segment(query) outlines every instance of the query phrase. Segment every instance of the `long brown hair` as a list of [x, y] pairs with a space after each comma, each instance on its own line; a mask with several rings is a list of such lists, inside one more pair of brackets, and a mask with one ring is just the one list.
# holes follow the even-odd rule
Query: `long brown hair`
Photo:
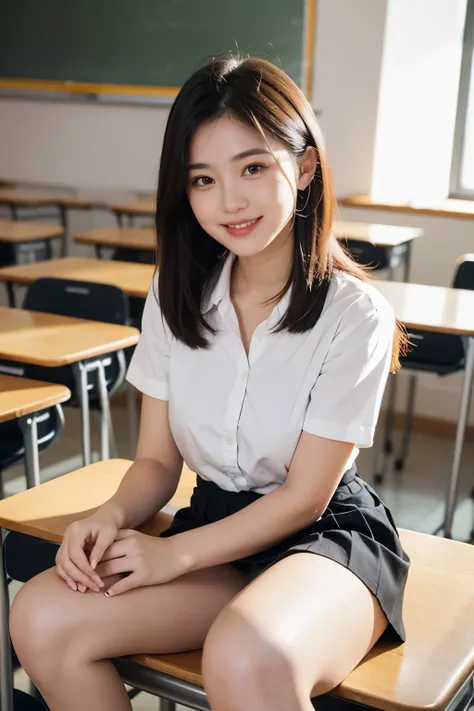
[[[170, 111], [164, 137], [157, 194], [156, 224], [160, 270], [158, 285], [159, 299], [163, 314], [173, 335], [192, 348], [204, 348], [209, 345], [205, 333], [215, 333], [203, 316], [201, 305], [204, 292], [211, 276], [228, 251], [202, 229], [194, 215], [187, 198], [189, 149], [191, 140], [198, 127], [224, 114], [230, 114], [241, 122], [283, 142], [295, 157], [302, 156], [308, 146], [313, 146], [317, 153], [317, 169], [307, 189], [298, 192], [294, 222], [294, 240], [293, 261], [290, 276], [279, 297], [292, 287], [288, 309], [276, 329], [297, 333], [305, 332], [313, 327], [321, 314], [334, 270], [341, 270], [364, 281], [369, 279], [367, 270], [352, 259], [332, 234], [336, 203], [331, 172], [327, 159], [323, 136], [312, 108], [301, 90], [282, 70], [265, 60], [257, 58], [237, 58], [226, 55], [217, 57], [193, 74], [182, 87]], [[391, 369], [394, 373], [400, 367], [399, 356], [406, 346], [406, 333], [397, 321], [394, 337]]]

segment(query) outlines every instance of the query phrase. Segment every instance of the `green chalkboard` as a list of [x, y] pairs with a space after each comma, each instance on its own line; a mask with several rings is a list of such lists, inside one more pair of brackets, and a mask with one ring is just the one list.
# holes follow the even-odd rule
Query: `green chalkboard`
[[230, 50], [261, 56], [276, 62], [303, 88], [309, 74], [314, 28], [314, 0], [2, 0], [0, 31], [0, 80], [20, 80], [17, 85], [24, 86], [26, 80], [78, 83], [82, 84], [172, 88], [181, 86], [192, 71], [215, 53]]

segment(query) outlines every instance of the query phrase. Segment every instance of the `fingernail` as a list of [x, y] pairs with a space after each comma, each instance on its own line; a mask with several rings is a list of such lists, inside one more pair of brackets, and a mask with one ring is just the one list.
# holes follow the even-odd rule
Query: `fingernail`
[[97, 565], [97, 560], [95, 559], [94, 558], [91, 562], [91, 566], [94, 571]]
[[104, 596], [111, 597], [113, 594], [113, 592], [109, 590], [104, 593], [106, 595]]
[[103, 588], [105, 584], [104, 583], [102, 580], [99, 580], [97, 584], [98, 584], [100, 588]]

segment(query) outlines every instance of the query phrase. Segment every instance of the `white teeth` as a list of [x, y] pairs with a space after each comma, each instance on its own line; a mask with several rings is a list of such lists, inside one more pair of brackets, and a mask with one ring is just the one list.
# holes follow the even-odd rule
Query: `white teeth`
[[226, 225], [229, 227], [233, 229], [239, 229], [252, 225], [256, 223], [258, 218], [257, 219], [237, 225]]

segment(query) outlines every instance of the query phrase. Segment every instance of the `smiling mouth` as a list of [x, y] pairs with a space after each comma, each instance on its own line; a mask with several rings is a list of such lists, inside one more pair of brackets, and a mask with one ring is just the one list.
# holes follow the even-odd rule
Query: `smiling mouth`
[[233, 229], [242, 229], [246, 227], [248, 227], [256, 223], [260, 218], [257, 218], [243, 222], [237, 223], [228, 223], [223, 226]]

